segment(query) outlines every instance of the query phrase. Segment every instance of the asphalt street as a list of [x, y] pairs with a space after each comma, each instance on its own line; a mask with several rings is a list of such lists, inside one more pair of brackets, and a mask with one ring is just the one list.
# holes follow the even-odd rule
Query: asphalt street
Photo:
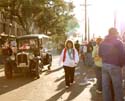
[[94, 70], [94, 68], [92, 67], [85, 67], [81, 61], [80, 62], [78, 66], [76, 67], [75, 78], [76, 83], [73, 85], [68, 89], [65, 88], [64, 73], [64, 72], [63, 68], [58, 66], [58, 64], [59, 56], [53, 56], [53, 63], [51, 69], [51, 71], [48, 71], [46, 67], [44, 69], [41, 75], [40, 74], [40, 79], [35, 80], [35, 79], [21, 75], [17, 75], [12, 78], [14, 79], [8, 80], [4, 77], [4, 75], [3, 68], [0, 69], [0, 101], [102, 101], [102, 95], [95, 92], [96, 88], [96, 84], [95, 86], [96, 80]]

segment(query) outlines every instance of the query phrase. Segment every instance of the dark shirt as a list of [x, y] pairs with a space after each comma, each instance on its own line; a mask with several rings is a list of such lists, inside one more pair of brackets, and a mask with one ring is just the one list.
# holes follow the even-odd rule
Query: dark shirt
[[123, 66], [125, 58], [125, 52], [123, 47], [123, 43], [115, 36], [108, 35], [100, 45], [99, 48], [99, 54], [102, 58], [102, 62], [105, 63], [114, 65], [119, 66]]
[[90, 43], [88, 43], [87, 48], [87, 52], [89, 53], [93, 51], [93, 45]]
[[75, 45], [76, 50], [79, 52], [80, 46], [79, 42], [78, 44], [77, 42]]
[[2, 53], [4, 56], [8, 56], [12, 55], [12, 49], [9, 47], [5, 47], [7, 48], [2, 48]]

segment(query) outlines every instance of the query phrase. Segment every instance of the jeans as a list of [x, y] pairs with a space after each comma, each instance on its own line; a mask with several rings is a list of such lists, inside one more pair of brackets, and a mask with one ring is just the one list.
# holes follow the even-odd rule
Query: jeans
[[74, 77], [75, 67], [73, 67], [63, 66], [65, 73], [65, 80], [66, 86], [70, 86], [70, 83], [73, 83], [74, 79]]
[[113, 65], [109, 64], [103, 63], [102, 70], [102, 80], [103, 94], [103, 101], [123, 101], [123, 96], [122, 81], [122, 75], [121, 68], [118, 66]]
[[85, 65], [88, 66], [93, 66], [93, 62], [92, 53], [91, 52], [87, 52], [85, 55]]

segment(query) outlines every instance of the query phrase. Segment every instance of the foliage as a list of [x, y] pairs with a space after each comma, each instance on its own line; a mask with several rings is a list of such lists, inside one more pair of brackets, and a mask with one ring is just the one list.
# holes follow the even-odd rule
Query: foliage
[[14, 21], [20, 25], [24, 30], [27, 34], [34, 33], [41, 33], [41, 32], [46, 34], [49, 32], [52, 34], [63, 34], [66, 32], [68, 24], [69, 19], [71, 19], [73, 18], [73, 14], [72, 13], [74, 7], [72, 3], [67, 3], [63, 1], [65, 0], [1, 0], [0, 5], [0, 9], [3, 14], [5, 19], [10, 19], [12, 23]]
[[68, 25], [66, 29], [68, 31], [66, 32], [70, 32], [74, 30], [79, 27], [79, 26], [78, 22], [76, 18], [73, 18], [68, 21]]

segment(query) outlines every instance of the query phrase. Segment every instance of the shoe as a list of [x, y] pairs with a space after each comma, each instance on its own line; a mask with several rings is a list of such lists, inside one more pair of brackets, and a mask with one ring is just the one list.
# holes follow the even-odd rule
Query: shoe
[[74, 80], [72, 83], [69, 84], [71, 85], [75, 84], [75, 82]]
[[65, 86], [66, 90], [67, 89], [71, 86]]
[[96, 89], [96, 93], [101, 94], [102, 92], [103, 91], [97, 90]]

